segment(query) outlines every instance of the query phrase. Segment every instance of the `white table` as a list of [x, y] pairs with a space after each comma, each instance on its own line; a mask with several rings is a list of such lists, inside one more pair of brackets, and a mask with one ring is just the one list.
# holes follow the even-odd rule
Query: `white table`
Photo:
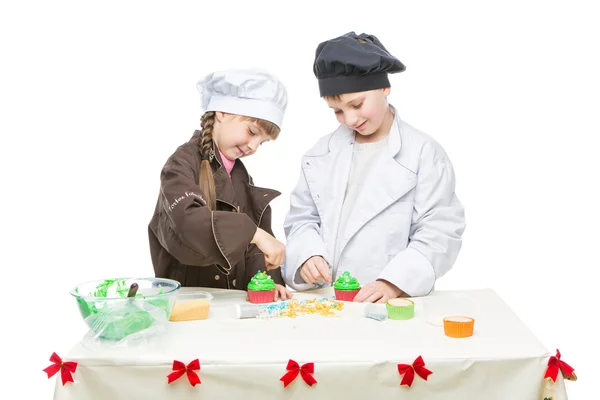
[[[221, 399], [430, 399], [496, 399], [543, 400], [544, 374], [551, 355], [501, 299], [491, 290], [435, 292], [429, 296], [415, 299], [415, 317], [407, 321], [377, 321], [363, 317], [364, 304], [347, 302], [339, 317], [308, 316], [293, 318], [236, 320], [231, 315], [232, 304], [245, 302], [246, 292], [202, 288], [215, 295], [209, 320], [169, 324], [167, 332], [145, 347], [90, 350], [79, 343], [63, 360], [79, 362], [72, 382], [63, 387], [57, 378], [55, 399]], [[443, 334], [442, 317], [456, 314], [467, 315], [476, 318], [474, 337], [455, 340]], [[286, 365], [291, 358], [301, 364], [314, 361], [316, 385], [310, 387], [299, 377], [285, 389], [280, 379], [286, 372]], [[171, 373], [174, 359], [187, 363], [198, 357], [202, 384], [192, 387], [185, 376], [168, 385], [166, 376]], [[402, 386], [397, 364], [411, 364], [419, 354], [433, 373], [426, 382], [416, 375], [412, 387]], [[567, 399], [561, 374], [553, 386], [554, 400]], [[332, 288], [296, 294], [301, 299], [333, 295]]]

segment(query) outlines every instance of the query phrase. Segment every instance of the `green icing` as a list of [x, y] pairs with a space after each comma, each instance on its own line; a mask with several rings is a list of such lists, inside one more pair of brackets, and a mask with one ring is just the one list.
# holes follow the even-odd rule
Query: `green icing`
[[[89, 293], [85, 296], [100, 298], [106, 298], [109, 290], [112, 286], [116, 286], [115, 290], [116, 290], [118, 297], [126, 298], [129, 291], [130, 287], [126, 285], [126, 279], [108, 279], [101, 283], [96, 286], [96, 291]], [[139, 293], [134, 297], [141, 298], [145, 297]], [[162, 289], [161, 289], [158, 294], [162, 294]]]
[[101, 339], [116, 340], [121, 340], [127, 336], [152, 326], [155, 320], [149, 312], [142, 310], [137, 311], [123, 310], [122, 312], [118, 312], [113, 315], [109, 314], [103, 317], [102, 313], [93, 314], [87, 322], [98, 334]]
[[[125, 279], [112, 280], [106, 280], [98, 285], [92, 293], [88, 293], [87, 296], [96, 298], [96, 300], [88, 300], [81, 298], [76, 298], [83, 319], [90, 318], [86, 321], [89, 326], [100, 330], [100, 337], [106, 339], [119, 340], [133, 333], [149, 327], [154, 323], [154, 319], [150, 313], [145, 310], [130, 310], [125, 305], [122, 311], [97, 326], [97, 318], [101, 310], [105, 307], [121, 307], [112, 300], [105, 301], [102, 299], [106, 298], [110, 288], [116, 285], [116, 292], [118, 297], [125, 299], [130, 289], [125, 283]], [[154, 298], [148, 299], [142, 293], [137, 293], [135, 298], [142, 299], [152, 305], [165, 311], [167, 319], [170, 315], [170, 298]], [[157, 294], [163, 294], [162, 288]]]
[[356, 278], [352, 277], [348, 271], [344, 271], [338, 278], [334, 283], [334, 289], [341, 290], [355, 290], [360, 289], [360, 285]]
[[258, 271], [256, 275], [252, 278], [248, 285], [248, 290], [257, 291], [262, 291], [275, 290], [276, 286], [272, 278], [264, 272]]

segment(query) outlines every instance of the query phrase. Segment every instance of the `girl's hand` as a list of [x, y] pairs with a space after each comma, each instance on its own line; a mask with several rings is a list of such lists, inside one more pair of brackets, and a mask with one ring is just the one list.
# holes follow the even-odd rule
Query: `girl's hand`
[[264, 254], [265, 258], [265, 262], [267, 270], [275, 269], [279, 267], [283, 264], [285, 257], [285, 245], [281, 242], [262, 229], [258, 227], [251, 243], [255, 244]]
[[[285, 286], [278, 284], [276, 284], [276, 288], [274, 296], [274, 301], [276, 301], [280, 298], [283, 300], [291, 299], [293, 296], [292, 292], [289, 291]], [[246, 296], [246, 301], [249, 301], [249, 295]]]
[[274, 297], [274, 301], [277, 301], [280, 297], [282, 301], [283, 300], [291, 299], [293, 296], [292, 292], [289, 291], [285, 286], [278, 284], [276, 284], [276, 289]]

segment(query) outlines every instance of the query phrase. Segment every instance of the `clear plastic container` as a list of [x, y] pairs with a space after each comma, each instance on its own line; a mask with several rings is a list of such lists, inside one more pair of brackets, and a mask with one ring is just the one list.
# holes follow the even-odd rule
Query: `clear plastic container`
[[202, 291], [198, 291], [194, 292], [179, 293], [176, 298], [174, 306], [169, 320], [173, 322], [191, 321], [198, 320], [203, 320], [209, 317], [211, 302], [213, 297], [210, 293]]
[[[107, 280], [99, 280], [87, 282], [77, 285], [70, 293], [76, 300], [82, 317], [89, 328], [97, 334], [101, 339], [120, 340], [127, 336], [150, 327], [158, 322], [168, 320], [175, 302], [175, 297], [181, 286], [179, 282], [168, 279], [150, 277], [152, 278], [119, 278]], [[132, 298], [126, 297], [132, 283], [136, 283], [138, 287], [137, 294]]]

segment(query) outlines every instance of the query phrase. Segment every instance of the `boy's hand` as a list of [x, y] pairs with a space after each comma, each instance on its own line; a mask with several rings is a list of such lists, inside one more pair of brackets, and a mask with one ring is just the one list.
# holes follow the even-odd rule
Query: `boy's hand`
[[306, 261], [302, 266], [300, 270], [300, 275], [306, 283], [314, 283], [321, 280], [331, 284], [331, 275], [329, 270], [329, 266], [323, 257], [319, 256], [313, 256]]
[[278, 284], [276, 284], [276, 289], [274, 297], [274, 301], [277, 301], [279, 297], [282, 300], [292, 299], [293, 295], [285, 286]]
[[399, 297], [406, 296], [404, 292], [388, 281], [382, 280], [378, 280], [362, 287], [358, 294], [356, 296], [353, 301], [356, 302], [384, 303], [391, 299]]

